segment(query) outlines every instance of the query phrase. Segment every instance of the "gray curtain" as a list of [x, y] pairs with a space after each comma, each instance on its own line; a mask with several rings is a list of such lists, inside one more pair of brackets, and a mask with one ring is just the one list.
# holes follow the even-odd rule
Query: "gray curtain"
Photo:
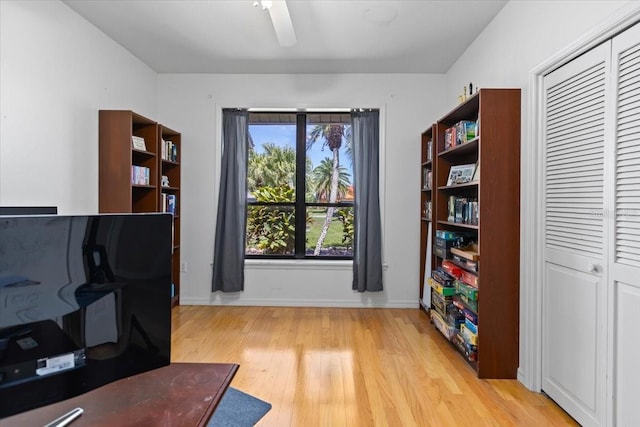
[[360, 292], [383, 290], [382, 269], [381, 224], [379, 194], [379, 111], [353, 111], [351, 115], [352, 131], [352, 146], [354, 165], [355, 199], [354, 201], [355, 227], [353, 290]]
[[246, 189], [248, 132], [249, 113], [245, 110], [224, 109], [222, 119], [222, 135], [223, 149], [216, 229], [214, 248], [212, 291], [233, 292], [242, 291], [244, 287], [244, 272], [246, 225], [246, 209], [247, 187]]

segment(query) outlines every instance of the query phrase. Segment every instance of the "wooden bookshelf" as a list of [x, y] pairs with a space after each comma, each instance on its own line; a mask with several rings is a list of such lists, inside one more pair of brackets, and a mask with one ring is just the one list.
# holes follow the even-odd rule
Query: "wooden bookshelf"
[[[438, 121], [433, 132], [436, 143], [434, 186], [434, 223], [437, 230], [469, 233], [477, 244], [478, 252], [478, 271], [466, 270], [464, 264], [457, 264], [472, 277], [477, 277], [478, 298], [475, 313], [477, 317], [477, 361], [472, 360], [461, 351], [463, 356], [476, 371], [480, 378], [516, 378], [519, 346], [519, 240], [520, 134], [521, 110], [519, 89], [482, 89]], [[462, 120], [476, 122], [479, 136], [448, 149], [445, 144], [445, 132]], [[477, 201], [478, 221], [463, 223], [451, 218], [449, 198], [456, 198]], [[481, 166], [475, 181], [462, 184], [447, 185], [450, 168], [455, 165], [471, 164], [476, 163]], [[443, 261], [451, 256], [435, 256], [434, 267], [441, 266]], [[453, 331], [452, 342], [458, 333], [454, 325], [449, 324]]]
[[[173, 261], [172, 276], [174, 287], [173, 305], [178, 304], [180, 285], [180, 190], [181, 172], [180, 168], [181, 150], [181, 134], [150, 119], [128, 110], [100, 110], [99, 115], [99, 213], [131, 213], [166, 212], [163, 193], [175, 196]], [[163, 141], [169, 140], [176, 146], [174, 154], [168, 157], [163, 154]], [[134, 168], [144, 168], [146, 180], [140, 181], [135, 178]], [[146, 149], [134, 148], [133, 137], [143, 138]], [[162, 186], [162, 175], [169, 177], [169, 186]]]
[[162, 176], [168, 177], [168, 185], [165, 186], [161, 185], [159, 194], [160, 198], [158, 202], [161, 211], [166, 211], [166, 204], [164, 200], [163, 195], [175, 197], [174, 225], [173, 232], [174, 232], [172, 282], [174, 286], [174, 305], [178, 303], [178, 299], [180, 288], [180, 273], [181, 269], [180, 260], [180, 219], [181, 197], [180, 199], [181, 173], [180, 163], [181, 157], [181, 134], [163, 125], [159, 125], [160, 160], [160, 181], [162, 184]]
[[[432, 242], [427, 242], [428, 236], [428, 228], [432, 221], [432, 217], [434, 212], [434, 196], [433, 185], [435, 178], [435, 148], [436, 142], [434, 138], [434, 132], [436, 128], [435, 123], [421, 134], [421, 152], [420, 187], [421, 191], [420, 202], [420, 261], [419, 287], [420, 307], [426, 310], [429, 308], [428, 304], [424, 303], [425, 293], [429, 293], [430, 290], [424, 286], [424, 278], [426, 267], [426, 262], [433, 266], [434, 258], [427, 260], [427, 248]], [[430, 294], [427, 294], [425, 300], [430, 301]], [[426, 205], [431, 203], [431, 213]]]

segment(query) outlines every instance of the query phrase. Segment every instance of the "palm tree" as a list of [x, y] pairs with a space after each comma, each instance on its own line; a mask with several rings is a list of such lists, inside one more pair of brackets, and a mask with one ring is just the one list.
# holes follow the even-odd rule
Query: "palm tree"
[[[324, 140], [323, 147], [327, 147], [331, 150], [333, 155], [331, 167], [331, 182], [328, 203], [336, 203], [338, 194], [340, 172], [339, 151], [342, 145], [343, 137], [349, 136], [350, 132], [345, 129], [345, 124], [325, 124], [314, 126], [307, 140], [306, 145], [307, 151], [321, 138]], [[325, 238], [334, 213], [335, 207], [328, 207], [326, 217], [314, 251], [314, 256], [319, 255], [323, 242]], [[349, 151], [350, 138], [346, 138], [347, 144], [347, 150]]]
[[264, 153], [258, 154], [252, 149], [249, 150], [248, 167], [248, 188], [251, 192], [265, 186], [274, 187], [282, 185], [288, 185], [293, 189], [295, 180], [295, 150], [290, 147], [281, 147], [271, 143], [263, 143]]
[[[313, 174], [315, 195], [315, 199], [319, 201], [327, 201], [330, 196], [331, 186], [333, 174], [333, 166], [331, 158], [324, 158], [317, 167], [313, 170]], [[339, 199], [343, 199], [349, 190], [350, 182], [349, 176], [346, 168], [342, 166], [339, 166], [338, 177], [338, 183], [337, 196]]]

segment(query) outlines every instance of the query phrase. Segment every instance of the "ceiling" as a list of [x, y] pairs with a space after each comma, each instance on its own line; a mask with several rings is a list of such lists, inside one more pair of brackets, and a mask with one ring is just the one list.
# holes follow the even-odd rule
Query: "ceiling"
[[288, 0], [287, 4], [298, 42], [290, 47], [280, 47], [268, 11], [253, 6], [254, 0], [62, 0], [70, 7], [158, 73], [445, 73], [508, 1], [489, 0], [445, 1], [416, 0]]

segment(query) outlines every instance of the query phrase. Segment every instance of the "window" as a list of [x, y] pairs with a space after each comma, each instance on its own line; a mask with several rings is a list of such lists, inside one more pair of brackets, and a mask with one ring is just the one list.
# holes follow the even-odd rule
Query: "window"
[[249, 114], [249, 145], [247, 179], [247, 231], [245, 253], [247, 258], [276, 258], [353, 259], [354, 217], [353, 200], [354, 196], [351, 143], [351, 115], [347, 113], [325, 113], [258, 112]]

